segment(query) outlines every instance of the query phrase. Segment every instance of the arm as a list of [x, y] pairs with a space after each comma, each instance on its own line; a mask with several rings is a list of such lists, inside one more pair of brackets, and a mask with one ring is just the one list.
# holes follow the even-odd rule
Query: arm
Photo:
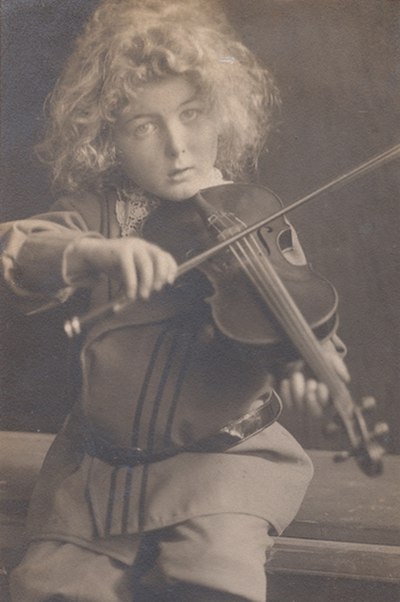
[[[28, 219], [5, 223], [0, 226], [1, 259], [0, 264], [1, 285], [8, 297], [23, 310], [29, 313], [53, 306], [68, 299], [78, 286], [90, 285], [92, 281], [88, 274], [76, 274], [75, 283], [68, 279], [66, 259], [69, 247], [83, 237], [90, 237], [102, 238], [98, 232], [89, 229], [89, 225], [74, 205], [74, 199], [66, 197], [56, 203], [49, 212]], [[91, 205], [94, 218], [97, 211], [96, 204], [93, 197]]]
[[30, 313], [51, 307], [69, 298], [77, 288], [94, 286], [103, 273], [121, 280], [128, 295], [133, 298], [138, 294], [145, 298], [154, 290], [158, 290], [167, 282], [172, 282], [176, 272], [176, 263], [169, 254], [139, 238], [108, 239], [100, 234], [101, 212], [101, 200], [90, 194], [78, 200], [67, 198], [59, 200], [50, 212], [25, 220], [7, 223], [0, 227], [0, 239], [2, 247], [1, 267], [2, 283], [17, 304], [25, 311]]

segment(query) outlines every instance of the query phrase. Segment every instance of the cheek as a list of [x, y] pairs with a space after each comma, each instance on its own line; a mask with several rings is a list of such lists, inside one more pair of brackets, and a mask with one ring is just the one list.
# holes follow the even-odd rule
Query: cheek
[[204, 159], [210, 162], [214, 163], [216, 158], [218, 146], [218, 135], [214, 126], [210, 126], [202, 129], [197, 137], [197, 146], [202, 155]]
[[154, 160], [155, 155], [151, 152], [148, 152], [144, 149], [139, 149], [136, 145], [134, 149], [133, 147], [127, 148], [121, 148], [122, 164], [123, 168], [129, 173], [134, 175], [142, 173], [145, 171], [147, 166], [151, 166]]

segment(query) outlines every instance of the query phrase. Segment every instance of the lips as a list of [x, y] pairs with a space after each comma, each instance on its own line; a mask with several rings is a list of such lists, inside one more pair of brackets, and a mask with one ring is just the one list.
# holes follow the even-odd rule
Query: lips
[[174, 169], [169, 172], [168, 173], [168, 177], [172, 179], [178, 179], [185, 176], [185, 175], [193, 169], [192, 167], [186, 167], [182, 168], [178, 168]]

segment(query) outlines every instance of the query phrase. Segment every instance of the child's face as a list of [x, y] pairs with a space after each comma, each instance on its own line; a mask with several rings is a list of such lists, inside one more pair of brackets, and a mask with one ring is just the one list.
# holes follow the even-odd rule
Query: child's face
[[132, 103], [122, 110], [116, 122], [114, 135], [116, 146], [122, 158], [123, 167], [126, 173], [138, 186], [160, 198], [175, 201], [179, 201], [189, 198], [206, 186], [216, 160], [218, 133], [214, 116], [191, 84], [181, 76], [172, 76], [161, 81], [146, 84]]

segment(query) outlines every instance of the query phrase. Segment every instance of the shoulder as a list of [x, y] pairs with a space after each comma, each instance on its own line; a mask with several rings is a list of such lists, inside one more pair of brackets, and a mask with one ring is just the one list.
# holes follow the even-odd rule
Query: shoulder
[[64, 211], [77, 213], [84, 221], [88, 229], [94, 231], [102, 232], [108, 219], [111, 200], [107, 194], [84, 191], [77, 191], [77, 192], [59, 197], [51, 207], [51, 211]]

